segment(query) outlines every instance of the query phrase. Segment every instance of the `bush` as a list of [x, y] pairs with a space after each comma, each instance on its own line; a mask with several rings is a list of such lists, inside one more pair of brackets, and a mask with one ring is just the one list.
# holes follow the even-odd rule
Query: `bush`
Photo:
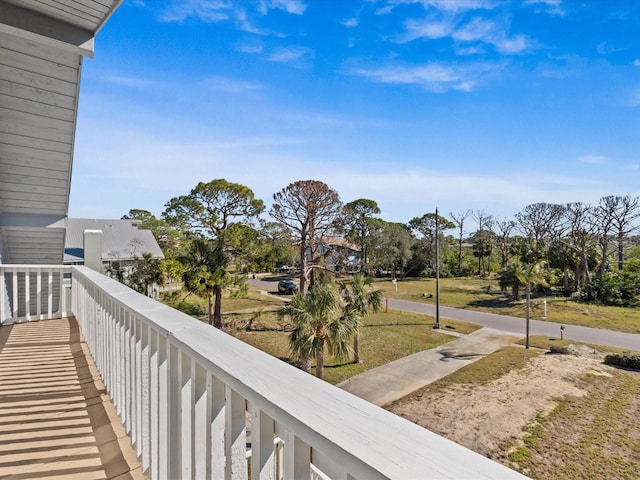
[[592, 287], [593, 293], [598, 300], [607, 305], [629, 306], [633, 306], [637, 305], [640, 295], [640, 274], [633, 272], [623, 272], [611, 272], [595, 276], [593, 280]]
[[640, 370], [640, 354], [634, 354], [625, 353], [621, 354], [610, 354], [606, 355], [604, 362], [605, 364], [612, 365], [635, 370]]

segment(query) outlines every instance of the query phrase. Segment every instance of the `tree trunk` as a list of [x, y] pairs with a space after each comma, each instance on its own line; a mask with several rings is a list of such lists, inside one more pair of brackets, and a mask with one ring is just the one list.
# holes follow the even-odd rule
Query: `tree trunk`
[[622, 232], [618, 235], [618, 270], [623, 270], [624, 256], [624, 238]]
[[588, 300], [592, 300], [591, 281], [591, 277], [589, 268], [587, 255], [585, 249], [582, 252], [582, 259], [585, 279], [584, 283], [584, 287], [586, 295]]
[[359, 328], [355, 330], [353, 346], [354, 350], [354, 358], [353, 362], [354, 364], [358, 364], [362, 363], [362, 361], [360, 357], [360, 347], [359, 345], [360, 341]]
[[306, 291], [307, 260], [306, 253], [306, 242], [303, 241], [300, 248], [300, 264], [299, 287], [299, 292], [305, 295]]
[[213, 319], [213, 299], [212, 297], [213, 295], [211, 291], [207, 291], [208, 305], [208, 321], [209, 325], [213, 325], [214, 324]]
[[323, 379], [324, 371], [324, 342], [322, 342], [320, 347], [316, 353], [316, 377], [320, 379]]
[[607, 264], [608, 246], [608, 239], [605, 237], [602, 241], [601, 245], [602, 251], [602, 257], [601, 262], [599, 268], [599, 273], [600, 275], [604, 275], [606, 268]]
[[530, 302], [531, 286], [529, 282], [528, 282], [526, 286], [526, 333], [525, 348], [529, 349], [529, 334], [530, 314]]
[[306, 373], [310, 373], [311, 365], [310, 358], [307, 356], [305, 356], [305, 357], [301, 359], [301, 367], [302, 371]]
[[221, 329], [223, 325], [222, 322], [222, 315], [221, 311], [222, 301], [222, 287], [218, 285], [214, 286], [215, 298], [215, 307], [214, 312], [213, 325], [217, 328]]

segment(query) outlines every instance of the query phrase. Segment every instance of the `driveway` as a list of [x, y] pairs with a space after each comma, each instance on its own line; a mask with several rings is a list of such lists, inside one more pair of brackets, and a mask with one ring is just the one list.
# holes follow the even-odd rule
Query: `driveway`
[[436, 380], [452, 373], [460, 368], [519, 340], [523, 336], [488, 328], [482, 328], [470, 334], [438, 347], [413, 354], [356, 375], [337, 385], [339, 387], [378, 406], [383, 406], [401, 398], [431, 383]]

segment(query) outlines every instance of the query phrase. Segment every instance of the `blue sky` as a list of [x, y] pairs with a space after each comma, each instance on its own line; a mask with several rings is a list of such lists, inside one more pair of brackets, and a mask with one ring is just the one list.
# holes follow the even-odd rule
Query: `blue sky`
[[640, 195], [640, 1], [490, 0], [262, 0], [250, 1], [196, 0], [126, 0], [97, 36], [95, 58], [84, 61], [70, 205], [70, 217], [118, 218], [134, 207], [160, 214], [170, 197], [185, 194], [200, 181], [222, 178], [249, 186], [269, 207], [272, 195], [294, 180], [321, 179], [338, 192], [344, 202], [366, 197], [378, 201], [384, 220], [404, 222], [438, 208], [441, 213], [480, 210], [499, 219], [510, 218], [529, 203], [597, 202], [602, 195]]

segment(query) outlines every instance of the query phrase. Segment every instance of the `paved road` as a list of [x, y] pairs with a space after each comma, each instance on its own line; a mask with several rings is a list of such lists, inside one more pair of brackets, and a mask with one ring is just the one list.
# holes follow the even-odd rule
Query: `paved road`
[[[570, 325], [565, 325], [564, 338], [593, 344], [610, 346], [629, 350], [640, 351], [640, 334], [633, 334], [601, 329]], [[440, 306], [440, 317], [464, 321], [495, 329], [518, 334], [524, 336], [525, 332], [525, 319], [476, 311]], [[435, 305], [389, 298], [389, 308], [402, 311], [420, 313], [435, 316]], [[537, 320], [530, 320], [530, 334], [547, 336], [553, 338], [560, 338], [560, 325], [562, 324]], [[269, 292], [277, 292], [277, 281], [256, 280], [248, 280], [251, 285]]]
[[[640, 351], [640, 334], [633, 334], [601, 329], [570, 325], [565, 325], [564, 338], [593, 344], [610, 346], [625, 349]], [[515, 333], [524, 336], [525, 332], [525, 319], [476, 311], [440, 306], [440, 319], [446, 318], [468, 322], [503, 331]], [[435, 305], [426, 304], [389, 298], [389, 308], [402, 311], [427, 314], [435, 317]], [[542, 335], [554, 338], [560, 338], [560, 325], [562, 324], [537, 320], [530, 320], [530, 335]]]

